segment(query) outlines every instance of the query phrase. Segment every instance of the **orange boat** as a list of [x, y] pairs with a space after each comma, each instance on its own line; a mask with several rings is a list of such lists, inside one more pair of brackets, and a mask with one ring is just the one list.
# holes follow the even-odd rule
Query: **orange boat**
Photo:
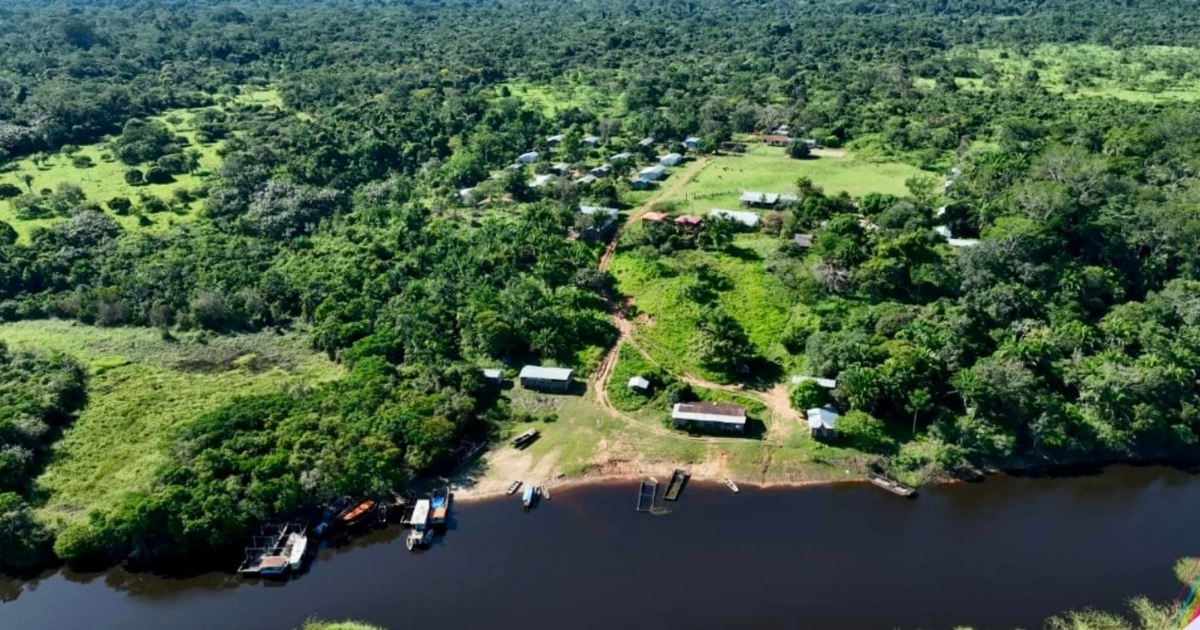
[[365, 500], [359, 504], [341, 515], [340, 520], [345, 524], [349, 525], [364, 517], [372, 511], [376, 505], [376, 501], [372, 500]]

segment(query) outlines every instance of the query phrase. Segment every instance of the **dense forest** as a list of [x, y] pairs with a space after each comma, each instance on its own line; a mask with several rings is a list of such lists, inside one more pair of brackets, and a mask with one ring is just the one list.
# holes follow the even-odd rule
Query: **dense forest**
[[[167, 200], [150, 194], [99, 198], [69, 180], [38, 190], [22, 174], [0, 188], [12, 225], [0, 221], [0, 320], [63, 318], [94, 326], [154, 326], [165, 336], [299, 330], [351, 375], [310, 390], [237, 398], [197, 418], [174, 438], [170, 464], [158, 470], [154, 489], [61, 530], [30, 516], [31, 484], [52, 442], [84, 401], [84, 371], [64, 358], [0, 354], [0, 563], [17, 568], [43, 560], [49, 548], [65, 561], [155, 561], [236, 545], [255, 523], [342, 495], [381, 492], [454, 462], [461, 444], [493, 435], [510, 411], [482, 384], [478, 366], [542, 361], [588, 369], [618, 335], [606, 316], [613, 278], [595, 269], [603, 246], [580, 238], [580, 202], [628, 206], [630, 183], [615, 177], [586, 188], [565, 181], [534, 189], [518, 171], [500, 171], [525, 151], [551, 152], [547, 137], [564, 134], [557, 151], [574, 166], [625, 150], [644, 162], [637, 140], [700, 137], [700, 150], [784, 124], [830, 146], [954, 174], [952, 181], [913, 179], [906, 194], [838, 195], [807, 181], [795, 182], [796, 203], [761, 223], [779, 244], [767, 266], [820, 320], [780, 332], [781, 341], [812, 375], [838, 379], [833, 393], [802, 385], [792, 395], [799, 408], [831, 402], [850, 414], [847, 435], [861, 450], [895, 456], [898, 468], [986, 466], [1146, 457], [1192, 457], [1200, 436], [1196, 369], [1200, 362], [1200, 188], [1200, 106], [1190, 99], [1159, 101], [1078, 95], [1110, 81], [1137, 82], [1101, 65], [1072, 65], [1052, 82], [1045, 66], [1011, 74], [1001, 62], [962, 52], [974, 46], [1026, 54], [1044, 44], [1104, 46], [1125, 63], [1152, 64], [1163, 89], [1197, 79], [1200, 16], [1190, 4], [1161, 0], [728, 2], [715, 0], [561, 2], [151, 1], [73, 1], [0, 5], [0, 112], [0, 174], [64, 154], [83, 172], [91, 166], [79, 147], [96, 146], [135, 188], [200, 174], [201, 151], [215, 149], [220, 164]], [[736, 381], [753, 353], [728, 313], [711, 307], [701, 327], [708, 367]], [[570, 86], [620, 97], [605, 111], [574, 104], [549, 109], [522, 97], [516, 86]], [[621, 244], [667, 258], [685, 247], [728, 249], [734, 226], [713, 222], [695, 244], [648, 233]], [[198, 108], [190, 138], [155, 118], [182, 108]], [[484, 215], [462, 211], [459, 191], [475, 187], [491, 200]], [[981, 241], [971, 248], [949, 248], [936, 227]], [[278, 107], [239, 101], [239, 94], [276, 90]], [[195, 216], [163, 229], [138, 229], [190, 208]], [[1175, 56], [1142, 59], [1147, 47], [1171, 47]], [[796, 233], [814, 234], [811, 250], [790, 245]], [[903, 452], [897, 442], [918, 439], [934, 448]]]

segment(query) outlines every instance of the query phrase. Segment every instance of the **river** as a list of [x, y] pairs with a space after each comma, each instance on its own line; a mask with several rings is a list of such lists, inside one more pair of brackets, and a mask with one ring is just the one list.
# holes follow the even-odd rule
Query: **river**
[[55, 573], [38, 581], [0, 583], [0, 629], [292, 629], [309, 617], [364, 620], [397, 630], [421, 626], [448, 628], [730, 628], [746, 626], [827, 629], [946, 628], [969, 624], [978, 630], [1038, 629], [1049, 614], [1086, 607], [1117, 611], [1131, 595], [1144, 594], [1163, 602], [1179, 594], [1170, 568], [1177, 557], [1200, 554], [1200, 478], [1171, 469], [1114, 467], [1099, 475], [1049, 479], [997, 477], [982, 483], [925, 489], [917, 500], [899, 499], [870, 486], [856, 484], [795, 489], [745, 489], [736, 496], [720, 485], [691, 484], [666, 515], [635, 514], [636, 483], [562, 488], [530, 514], [523, 513], [516, 498], [456, 504], [451, 531], [426, 554], [408, 554], [399, 528], [378, 532], [344, 548], [322, 551], [308, 573], [287, 583], [248, 581], [222, 573], [177, 580], [115, 569], [101, 574]]

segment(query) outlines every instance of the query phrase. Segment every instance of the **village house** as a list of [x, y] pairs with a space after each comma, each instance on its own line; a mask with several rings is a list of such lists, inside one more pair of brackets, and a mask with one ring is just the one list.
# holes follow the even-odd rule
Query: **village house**
[[568, 175], [570, 171], [570, 165], [565, 162], [560, 162], [552, 165], [550, 169], [551, 171], [563, 176]]
[[629, 161], [633, 159], [633, 154], [627, 152], [623, 152], [614, 155], [610, 157], [610, 162], [625, 161]]
[[580, 205], [579, 214], [587, 218], [583, 220], [584, 225], [580, 231], [580, 239], [590, 243], [606, 238], [616, 224], [619, 212], [616, 208], [601, 207], [586, 205]]
[[668, 217], [667, 213], [659, 212], [648, 212], [642, 216], [642, 220], [648, 222], [661, 222], [665, 221]]
[[807, 409], [807, 419], [811, 437], [817, 439], [833, 439], [837, 437], [837, 422], [840, 415], [835, 409], [828, 407], [820, 407]]
[[557, 177], [553, 174], [546, 173], [548, 174], [542, 174], [536, 175], [531, 182], [530, 186], [534, 188], [540, 188]]
[[666, 174], [666, 167], [661, 164], [647, 167], [639, 171], [638, 178], [653, 182], [658, 181], [664, 178]]
[[629, 379], [628, 384], [628, 389], [632, 392], [642, 394], [646, 394], [649, 392], [651, 385], [647, 379], [641, 376], [634, 376]]
[[589, 170], [588, 174], [596, 178], [602, 178], [607, 177], [611, 174], [612, 170], [610, 165], [605, 164], [601, 166], [596, 167]]
[[646, 137], [637, 143], [638, 146], [642, 148], [652, 148], [655, 144], [655, 139], [652, 137]]
[[684, 232], [690, 232], [698, 230], [703, 225], [703, 218], [696, 215], [682, 215], [672, 220], [677, 229]]
[[470, 188], [463, 188], [458, 191], [457, 196], [459, 203], [465, 206], [472, 206], [478, 203], [482, 196], [482, 195], [476, 188], [472, 187]]
[[814, 382], [819, 386], [826, 389], [832, 389], [836, 388], [836, 380], [832, 379], [802, 375], [796, 375], [791, 378], [791, 385], [797, 385], [803, 382]]
[[517, 162], [521, 164], [529, 164], [535, 162], [540, 158], [540, 154], [536, 151], [531, 151], [520, 155], [517, 159]]
[[666, 155], [659, 157], [659, 161], [660, 165], [672, 167], [680, 164], [683, 160], [683, 156], [678, 153], [671, 153]]
[[503, 385], [503, 374], [501, 368], [483, 368], [481, 371], [486, 382], [491, 385], [498, 386]]
[[682, 143], [684, 147], [690, 151], [695, 150], [698, 148], [701, 142], [701, 138], [693, 136], [685, 139]]
[[582, 138], [581, 142], [585, 145], [591, 147], [597, 146], [600, 142], [601, 139], [599, 137], [592, 135], [587, 135]]
[[806, 250], [812, 247], [814, 238], [812, 234], [795, 234], [793, 238], [795, 245], [801, 249]]
[[719, 151], [730, 153], [744, 153], [747, 149], [746, 144], [741, 142], [723, 142], [718, 145]]
[[791, 139], [787, 135], [777, 134], [763, 134], [761, 137], [761, 142], [769, 146], [778, 147], [787, 147]]
[[710, 217], [720, 217], [731, 220], [744, 226], [752, 228], [757, 227], [761, 219], [759, 214], [752, 212], [738, 211], [719, 209], [712, 209], [709, 214]]
[[780, 195], [773, 193], [766, 193], [750, 191], [746, 191], [741, 194], [740, 202], [743, 206], [761, 208], [772, 208], [778, 203]]
[[700, 431], [745, 433], [747, 417], [745, 408], [735, 405], [700, 402], [702, 403], [678, 403], [673, 406], [671, 416], [674, 425], [678, 428], [689, 428]]
[[935, 226], [934, 231], [943, 237], [951, 247], [973, 247], [979, 245], [979, 239], [971, 239], [957, 238], [953, 237], [951, 229], [946, 226]]
[[575, 183], [580, 186], [589, 186], [593, 184], [599, 180], [595, 175], [587, 174], [575, 180]]
[[777, 206], [790, 206], [798, 204], [800, 201], [799, 195], [787, 194], [779, 194], [777, 202]]
[[522, 368], [519, 374], [519, 380], [523, 388], [539, 391], [561, 393], [568, 393], [571, 387], [573, 370], [567, 368], [527, 365]]
[[564, 140], [564, 135], [560, 134], [549, 136], [546, 138], [547, 146], [554, 147], [560, 144]]

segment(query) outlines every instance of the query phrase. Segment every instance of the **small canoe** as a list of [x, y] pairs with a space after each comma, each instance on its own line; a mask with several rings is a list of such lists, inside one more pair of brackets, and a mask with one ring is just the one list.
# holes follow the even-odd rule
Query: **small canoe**
[[724, 481], [725, 485], [733, 492], [736, 493], [740, 492], [739, 488], [733, 480], [729, 478], [725, 478]]
[[507, 488], [506, 494], [511, 495], [515, 494], [517, 490], [521, 487], [522, 483], [521, 481], [515, 481]]
[[550, 492], [547, 486], [541, 486], [541, 495], [544, 499], [549, 500], [550, 498]]

